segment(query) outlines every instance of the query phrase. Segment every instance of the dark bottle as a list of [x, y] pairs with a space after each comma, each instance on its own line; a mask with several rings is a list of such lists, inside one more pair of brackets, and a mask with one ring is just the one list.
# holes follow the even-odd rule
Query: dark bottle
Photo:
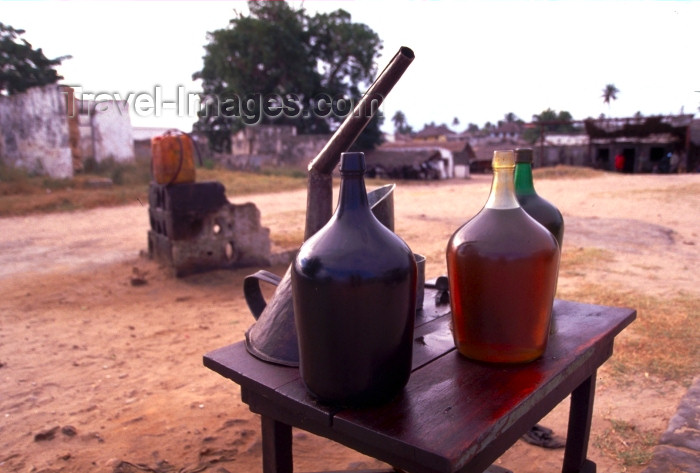
[[342, 153], [340, 165], [341, 180], [339, 201], [335, 213], [326, 225], [303, 244], [293, 264], [291, 278], [296, 328], [298, 333], [301, 377], [311, 394], [326, 403], [345, 405], [361, 405], [382, 403], [395, 396], [407, 383], [411, 369], [413, 332], [415, 313], [417, 269], [412, 251], [401, 239], [376, 219], [369, 207], [364, 182], [365, 162], [363, 153]]
[[550, 231], [555, 237], [561, 250], [563, 244], [564, 222], [561, 212], [552, 204], [537, 194], [534, 187], [532, 172], [533, 153], [532, 149], [526, 148], [516, 149], [516, 163], [514, 180], [516, 196], [521, 207], [531, 216]]
[[514, 192], [513, 176], [515, 164], [515, 153], [511, 151], [496, 151], [492, 162], [494, 174], [490, 195], [484, 209], [455, 232], [447, 246], [447, 267], [451, 300], [453, 337], [459, 352], [470, 358], [489, 362], [508, 363], [527, 362], [537, 358], [545, 351], [551, 320], [552, 306], [558, 273], [559, 257], [558, 245], [553, 235], [526, 213], [519, 205]]

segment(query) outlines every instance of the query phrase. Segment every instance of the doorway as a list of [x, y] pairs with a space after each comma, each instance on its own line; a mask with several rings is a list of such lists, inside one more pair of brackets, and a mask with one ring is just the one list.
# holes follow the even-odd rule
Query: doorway
[[635, 167], [635, 148], [624, 148], [623, 151], [624, 160], [624, 164], [623, 173], [634, 173]]
[[596, 168], [600, 169], [604, 169], [606, 170], [610, 169], [610, 152], [609, 148], [597, 148], [597, 154], [595, 160], [595, 164]]

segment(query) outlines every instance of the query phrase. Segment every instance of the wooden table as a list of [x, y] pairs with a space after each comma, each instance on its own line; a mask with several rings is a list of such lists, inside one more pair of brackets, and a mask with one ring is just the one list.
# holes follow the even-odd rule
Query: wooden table
[[250, 355], [242, 342], [215, 350], [203, 356], [205, 366], [240, 385], [242, 399], [252, 411], [261, 415], [263, 446], [263, 473], [292, 473], [292, 426], [335, 441], [401, 469], [417, 473], [483, 472], [537, 422], [571, 393], [571, 399], [567, 439], [562, 472], [567, 473], [593, 473], [596, 464], [586, 458], [595, 388], [596, 371], [612, 354], [614, 337], [637, 317], [633, 309], [600, 306], [557, 300], [554, 305], [555, 330], [543, 357], [531, 363], [522, 365], [491, 365], [468, 360], [455, 350], [450, 329], [449, 305], [435, 305], [435, 290], [427, 289], [424, 310], [419, 312], [416, 322], [412, 376], [403, 392], [390, 403], [374, 408], [340, 409], [322, 405], [309, 396], [302, 383], [298, 369], [266, 363]]

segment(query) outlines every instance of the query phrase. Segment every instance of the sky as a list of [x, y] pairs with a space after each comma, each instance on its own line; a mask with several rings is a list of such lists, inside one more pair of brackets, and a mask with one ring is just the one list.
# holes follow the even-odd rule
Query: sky
[[[686, 113], [700, 115], [700, 1], [689, 2], [629, 0], [554, 1], [462, 0], [340, 0], [295, 0], [288, 3], [312, 13], [343, 9], [351, 13], [353, 21], [369, 25], [383, 41], [383, 52], [376, 65], [380, 72], [402, 45], [414, 50], [416, 58], [381, 106], [386, 118], [383, 129], [393, 131], [392, 116], [400, 109], [416, 131], [429, 122], [444, 123], [459, 132], [471, 124], [497, 123], [509, 112], [526, 121], [547, 108], [571, 113], [575, 120], [601, 116], [627, 117], [639, 112], [645, 115]], [[132, 97], [131, 120], [133, 126], [176, 127], [188, 132], [196, 118], [196, 94], [202, 87], [190, 77], [201, 68], [208, 31], [225, 28], [237, 12], [248, 12], [245, 1], [110, 1], [0, 0], [0, 22], [26, 30], [22, 37], [36, 47], [41, 47], [48, 58], [71, 55], [58, 69], [64, 84], [79, 87], [77, 93], [102, 99]], [[618, 98], [607, 106], [602, 99], [603, 88], [612, 82], [619, 90]]]

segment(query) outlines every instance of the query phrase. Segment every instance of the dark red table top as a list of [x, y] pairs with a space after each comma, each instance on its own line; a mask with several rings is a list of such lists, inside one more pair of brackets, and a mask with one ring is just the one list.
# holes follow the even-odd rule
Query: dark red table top
[[298, 369], [263, 362], [248, 354], [242, 341], [204, 355], [205, 366], [241, 385], [243, 399], [252, 411], [329, 438], [398, 467], [417, 472], [448, 472], [485, 469], [533, 425], [584, 381], [595, 374], [596, 370], [612, 353], [614, 337], [636, 317], [636, 310], [556, 300], [554, 306], [555, 329], [544, 355], [536, 361], [521, 365], [492, 365], [470, 361], [459, 354], [454, 347], [450, 330], [449, 306], [434, 306], [434, 291], [426, 291], [425, 311], [417, 317], [412, 375], [403, 392], [390, 403], [378, 407], [358, 409], [340, 409], [318, 403], [308, 395], [300, 379]]

